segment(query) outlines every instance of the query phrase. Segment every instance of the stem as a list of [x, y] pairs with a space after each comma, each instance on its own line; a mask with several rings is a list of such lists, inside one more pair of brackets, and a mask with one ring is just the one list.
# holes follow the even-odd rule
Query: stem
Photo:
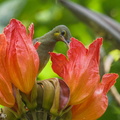
[[38, 111], [36, 111], [37, 116], [37, 120], [49, 120], [47, 119], [48, 113], [48, 112], [44, 110], [45, 111], [40, 110]]
[[48, 115], [46, 111], [44, 111], [43, 118], [43, 120], [47, 120], [47, 115]]
[[52, 116], [51, 120], [56, 120], [56, 116]]
[[34, 110], [35, 111], [31, 111], [31, 112], [33, 119], [34, 120], [38, 120], [36, 115], [36, 111]]
[[21, 118], [21, 120], [29, 120], [26, 118]]

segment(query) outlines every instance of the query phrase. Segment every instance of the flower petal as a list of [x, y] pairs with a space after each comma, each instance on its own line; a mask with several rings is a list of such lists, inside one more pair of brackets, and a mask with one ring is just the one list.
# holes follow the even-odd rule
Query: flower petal
[[55, 73], [56, 73], [61, 77], [63, 77], [65, 73], [64, 72], [65, 66], [67, 63], [68, 62], [66, 58], [63, 54], [58, 54], [51, 52], [50, 51], [51, 60], [53, 61], [52, 66], [53, 69]]
[[71, 96], [70, 105], [74, 105], [82, 102], [88, 97], [92, 94], [97, 85], [100, 80], [99, 71], [99, 55], [100, 47], [102, 43], [102, 38], [100, 38], [94, 41], [89, 47], [89, 49], [86, 49], [83, 44], [74, 38], [71, 38], [70, 48], [67, 55], [68, 55], [68, 59], [64, 56], [60, 54], [53, 53], [51, 54], [52, 66], [53, 70], [60, 76], [62, 77], [69, 87], [71, 92]]
[[111, 86], [115, 84], [117, 77], [118, 79], [118, 74], [112, 73], [111, 74], [109, 73], [107, 74], [105, 74], [102, 78], [102, 83], [104, 86], [104, 94], [108, 94], [106, 93], [110, 90]]
[[10, 84], [10, 78], [7, 72], [5, 65], [6, 64], [5, 61], [6, 54], [5, 56], [6, 52], [7, 42], [4, 34], [0, 34], [0, 104], [4, 106], [11, 107], [14, 105], [15, 101], [13, 94], [11, 82]]
[[78, 105], [73, 106], [72, 111], [72, 120], [96, 120], [98, 118], [105, 112], [108, 105], [108, 99], [106, 95], [108, 91], [111, 87], [114, 83], [115, 85], [115, 80], [117, 79], [118, 75], [116, 74], [105, 74], [103, 77], [102, 82], [99, 84], [94, 93], [91, 97], [84, 102]]
[[23, 92], [25, 93], [29, 93], [31, 90], [34, 84], [36, 76], [38, 71], [39, 61], [38, 55], [34, 46], [33, 45], [32, 41], [33, 31], [33, 24], [29, 27], [30, 33], [28, 34], [25, 27], [22, 24], [22, 23], [15, 19], [13, 19], [9, 22], [11, 23], [4, 29], [4, 32], [6, 36], [8, 44], [7, 49], [7, 65], [10, 76], [12, 80], [12, 83]]

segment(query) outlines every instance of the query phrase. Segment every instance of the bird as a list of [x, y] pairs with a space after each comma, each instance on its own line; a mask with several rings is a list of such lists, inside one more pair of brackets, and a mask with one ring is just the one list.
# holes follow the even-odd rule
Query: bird
[[40, 42], [40, 44], [38, 48], [37, 47], [37, 51], [40, 61], [38, 73], [39, 74], [43, 69], [47, 63], [50, 57], [49, 52], [52, 52], [54, 49], [55, 45], [58, 41], [62, 41], [63, 42], [68, 46], [69, 46], [71, 35], [70, 30], [64, 25], [59, 25], [57, 26], [47, 33], [40, 37], [33, 39], [33, 44], [37, 43], [35, 42]]

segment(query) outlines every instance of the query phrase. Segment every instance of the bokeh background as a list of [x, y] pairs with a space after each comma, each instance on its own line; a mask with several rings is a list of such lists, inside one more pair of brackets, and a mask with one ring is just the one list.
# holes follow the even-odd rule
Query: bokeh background
[[[34, 38], [42, 36], [56, 26], [62, 24], [66, 25], [70, 30], [73, 37], [77, 38], [87, 46], [94, 40], [98, 37], [102, 37], [97, 35], [93, 32], [92, 28], [90, 28], [82, 22], [75, 17], [70, 11], [63, 6], [56, 0], [0, 0], [0, 32], [2, 32], [3, 28], [9, 23], [10, 18], [15, 18], [19, 20], [27, 27], [32, 23], [34, 23], [35, 30], [34, 37]], [[88, 8], [93, 11], [98, 12], [99, 12], [108, 16], [120, 23], [120, 3], [119, 5], [120, 0], [70, 0], [72, 1], [83, 6]], [[109, 99], [109, 104], [108, 108], [106, 112], [99, 120], [120, 120], [120, 107], [115, 100], [113, 96], [112, 96], [110, 92], [108, 95]], [[111, 67], [110, 72], [115, 72], [120, 74], [120, 51], [116, 49], [113, 45], [111, 45], [110, 41], [104, 40], [103, 45], [105, 49], [106, 55], [110, 54], [114, 57], [114, 61]], [[51, 62], [49, 61], [47, 65], [43, 71], [42, 71], [38, 77], [38, 79], [42, 79], [41, 80], [53, 77], [59, 77], [52, 71], [51, 66]], [[67, 48], [64, 44], [65, 43], [58, 42], [60, 43], [57, 43], [54, 51], [60, 53], [66, 54]], [[120, 93], [120, 79], [118, 79], [115, 86], [116, 86], [118, 92]]]

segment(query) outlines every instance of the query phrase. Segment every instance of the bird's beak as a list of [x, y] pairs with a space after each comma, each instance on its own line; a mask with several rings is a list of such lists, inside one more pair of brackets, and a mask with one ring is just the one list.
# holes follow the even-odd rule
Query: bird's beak
[[69, 48], [70, 39], [66, 40], [62, 35], [62, 40]]

